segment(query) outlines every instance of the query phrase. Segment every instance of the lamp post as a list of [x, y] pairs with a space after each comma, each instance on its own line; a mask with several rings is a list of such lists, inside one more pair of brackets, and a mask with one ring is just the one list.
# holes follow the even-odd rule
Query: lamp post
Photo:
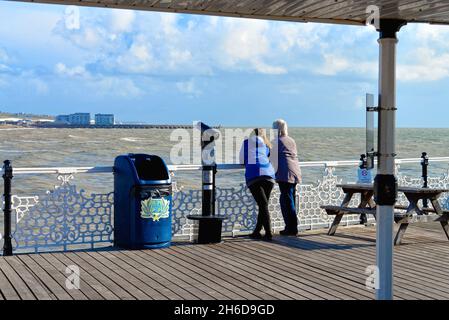
[[[421, 158], [422, 173], [423, 183], [423, 188], [428, 188], [428, 170], [429, 160], [428, 156], [426, 152], [423, 152]], [[428, 199], [423, 199], [423, 206], [424, 208], [428, 208]]]

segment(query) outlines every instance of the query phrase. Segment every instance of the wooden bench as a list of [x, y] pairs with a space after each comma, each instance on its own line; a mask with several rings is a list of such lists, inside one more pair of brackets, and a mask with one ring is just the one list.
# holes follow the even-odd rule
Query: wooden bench
[[[427, 213], [436, 213], [435, 209], [430, 207], [428, 208], [421, 208], [420, 210]], [[400, 210], [408, 210], [409, 207], [404, 205], [395, 205], [395, 207], [393, 208]], [[449, 214], [449, 210], [443, 209], [442, 212], [442, 214]]]
[[363, 214], [367, 215], [371, 214], [375, 217], [376, 213], [376, 209], [374, 208], [354, 208], [350, 207], [338, 206], [325, 205], [320, 207], [325, 210], [328, 215], [335, 215], [336, 217], [333, 222], [328, 232], [328, 235], [334, 235], [340, 222], [343, 215], [348, 214]]
[[[420, 215], [411, 215], [403, 212], [397, 211], [394, 212], [394, 221], [401, 226], [417, 222], [434, 222], [447, 223], [449, 220], [449, 210], [443, 210], [442, 215], [436, 214], [435, 210], [431, 208], [424, 208], [422, 211], [432, 214]], [[320, 207], [325, 210], [327, 214], [336, 216], [327, 234], [331, 236], [335, 235], [338, 225], [345, 214], [355, 215], [356, 214], [372, 215], [376, 218], [376, 208], [356, 208], [340, 206], [324, 205]], [[395, 241], [396, 245], [401, 244], [400, 240], [404, 231], [400, 228], [396, 236]], [[401, 210], [407, 210], [409, 206], [396, 205], [394, 209]]]

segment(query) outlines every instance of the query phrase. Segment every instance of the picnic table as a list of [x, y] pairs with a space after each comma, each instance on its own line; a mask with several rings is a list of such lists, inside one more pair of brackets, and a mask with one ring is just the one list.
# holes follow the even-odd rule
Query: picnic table
[[[394, 241], [395, 245], [401, 244], [404, 235], [410, 223], [435, 221], [439, 221], [449, 241], [449, 210], [444, 210], [441, 206], [438, 200], [443, 193], [449, 192], [449, 189], [408, 187], [399, 187], [398, 191], [404, 194], [409, 203], [408, 206], [395, 205], [394, 221], [400, 225]], [[346, 195], [340, 206], [320, 206], [325, 209], [328, 215], [336, 215], [329, 230], [328, 235], [334, 235], [342, 218], [345, 214], [361, 214], [361, 221], [367, 223], [366, 215], [372, 215], [376, 219], [376, 205], [374, 199], [374, 186], [371, 184], [341, 184], [336, 186], [341, 188]], [[360, 194], [360, 204], [356, 207], [350, 207], [350, 202], [355, 194]], [[420, 200], [428, 200], [432, 206], [431, 208], [425, 208], [420, 205]]]

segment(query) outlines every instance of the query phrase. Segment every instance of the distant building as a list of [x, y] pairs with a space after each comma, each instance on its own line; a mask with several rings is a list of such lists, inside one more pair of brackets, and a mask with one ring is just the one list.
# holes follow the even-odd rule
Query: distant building
[[90, 113], [75, 113], [69, 115], [69, 123], [72, 125], [90, 125]]
[[0, 118], [0, 124], [4, 124], [15, 125], [23, 124], [23, 122], [24, 120], [20, 118]]
[[69, 115], [57, 115], [55, 118], [55, 123], [65, 124], [69, 124]]
[[55, 123], [61, 124], [80, 125], [90, 125], [90, 113], [73, 113], [75, 114], [64, 115], [60, 115], [56, 116], [55, 121]]
[[114, 125], [115, 121], [114, 120], [114, 115], [112, 114], [95, 114], [95, 123], [96, 125], [105, 126]]

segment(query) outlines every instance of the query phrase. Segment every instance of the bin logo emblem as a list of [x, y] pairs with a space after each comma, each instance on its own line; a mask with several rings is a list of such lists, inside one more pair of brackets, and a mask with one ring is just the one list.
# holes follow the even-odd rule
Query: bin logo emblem
[[170, 209], [169, 211], [170, 205], [170, 201], [164, 198], [149, 198], [149, 199], [141, 201], [141, 217], [145, 219], [151, 219], [156, 222], [160, 220], [160, 219], [164, 219], [169, 217]]

